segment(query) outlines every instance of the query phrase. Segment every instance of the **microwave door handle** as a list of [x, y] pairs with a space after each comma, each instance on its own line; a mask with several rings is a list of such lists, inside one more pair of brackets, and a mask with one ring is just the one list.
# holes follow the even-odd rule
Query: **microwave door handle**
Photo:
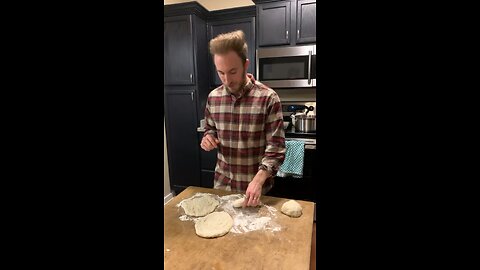
[[308, 83], [310, 86], [311, 82], [311, 67], [312, 55], [312, 51], [309, 51], [308, 66]]

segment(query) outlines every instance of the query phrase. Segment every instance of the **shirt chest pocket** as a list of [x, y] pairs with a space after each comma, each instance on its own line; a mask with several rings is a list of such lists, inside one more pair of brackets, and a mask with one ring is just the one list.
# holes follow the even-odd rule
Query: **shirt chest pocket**
[[253, 107], [248, 110], [248, 111], [244, 118], [244, 124], [248, 126], [248, 130], [251, 131], [259, 131], [263, 130], [265, 122], [266, 116], [264, 111], [263, 108], [259, 107]]

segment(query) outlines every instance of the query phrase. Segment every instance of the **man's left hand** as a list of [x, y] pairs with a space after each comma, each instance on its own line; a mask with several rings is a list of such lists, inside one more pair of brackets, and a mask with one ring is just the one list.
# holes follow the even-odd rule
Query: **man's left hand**
[[244, 202], [243, 207], [250, 206], [257, 206], [260, 202], [260, 198], [262, 194], [262, 187], [267, 178], [270, 176], [268, 172], [264, 170], [259, 170], [258, 172], [249, 184], [246, 191], [246, 196]]

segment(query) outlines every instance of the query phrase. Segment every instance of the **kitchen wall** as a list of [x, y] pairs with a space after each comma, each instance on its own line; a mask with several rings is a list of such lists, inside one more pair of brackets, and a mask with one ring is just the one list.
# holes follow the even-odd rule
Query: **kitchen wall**
[[[196, 0], [197, 4], [198, 3], [202, 6], [209, 11], [225, 9], [232, 8], [255, 5], [254, 4], [251, 0]], [[192, 2], [192, 0], [164, 0], [164, 5], [174, 4], [179, 3]]]
[[170, 184], [168, 166], [167, 147], [166, 141], [165, 124], [165, 118], [164, 121], [164, 197], [165, 197], [171, 192], [170, 189]]
[[287, 89], [277, 89], [273, 88], [273, 90], [277, 93], [279, 97], [282, 102], [287, 101], [311, 101], [315, 102], [316, 100], [316, 88], [309, 88]]

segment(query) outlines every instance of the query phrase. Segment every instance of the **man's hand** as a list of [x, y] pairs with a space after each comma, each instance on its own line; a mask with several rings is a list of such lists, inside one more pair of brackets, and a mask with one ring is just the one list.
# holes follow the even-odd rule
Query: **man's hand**
[[217, 147], [217, 146], [220, 142], [219, 140], [210, 134], [207, 134], [207, 135], [203, 137], [200, 145], [202, 149], [203, 149], [206, 151], [210, 151]]
[[257, 206], [260, 202], [260, 198], [262, 194], [262, 187], [264, 183], [266, 180], [270, 175], [267, 171], [263, 170], [259, 170], [258, 172], [253, 179], [249, 184], [246, 191], [246, 195], [243, 207], [250, 206]]

